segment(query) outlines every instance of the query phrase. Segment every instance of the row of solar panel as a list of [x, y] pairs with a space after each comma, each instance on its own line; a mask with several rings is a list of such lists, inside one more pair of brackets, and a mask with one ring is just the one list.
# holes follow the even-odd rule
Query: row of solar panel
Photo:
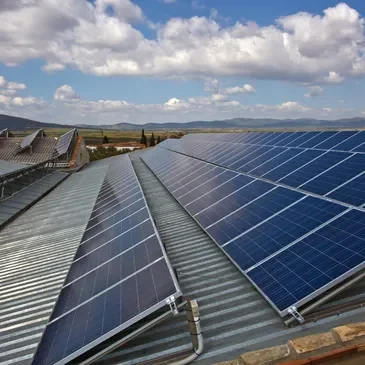
[[210, 162], [215, 164], [255, 176], [264, 178], [276, 182], [341, 201], [353, 205], [360, 206], [365, 203], [365, 154], [346, 152], [298, 149], [300, 148], [275, 147], [255, 145], [218, 143], [213, 141], [194, 141], [190, 139], [170, 140], [164, 142], [159, 146]]
[[[337, 283], [338, 278], [346, 274], [354, 273], [365, 260], [365, 240], [362, 235], [365, 231], [365, 212], [350, 209], [343, 205], [288, 189], [269, 182], [247, 176], [187, 156], [157, 148], [145, 154], [141, 157], [171, 193], [199, 223], [232, 260], [250, 279], [274, 306], [282, 316], [287, 315], [289, 307], [302, 305]], [[293, 262], [295, 271], [291, 266], [287, 266], [286, 262]]]
[[179, 295], [179, 289], [169, 267], [153, 224], [142, 192], [129, 157], [125, 155], [111, 159], [107, 173], [81, 242], [54, 310], [33, 364], [45, 364], [64, 363], [123, 329], [158, 307], [166, 306], [165, 299], [172, 295]]
[[185, 139], [194, 140], [204, 140], [231, 143], [237, 143], [272, 146], [291, 147], [328, 150], [347, 151], [359, 152], [361, 153], [365, 152], [365, 131], [313, 131], [311, 132], [272, 132], [240, 133], [190, 134], [185, 137]]

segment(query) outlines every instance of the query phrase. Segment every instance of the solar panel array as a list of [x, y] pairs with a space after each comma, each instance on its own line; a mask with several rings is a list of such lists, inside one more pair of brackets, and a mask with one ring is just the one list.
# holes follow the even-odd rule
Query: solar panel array
[[[360, 149], [365, 140], [365, 132], [305, 132], [287, 133], [214, 134], [190, 135], [180, 140], [167, 140], [154, 149], [144, 154], [142, 158], [164, 185], [283, 317], [287, 315], [291, 307], [300, 307], [364, 268], [365, 256], [365, 210], [349, 204], [349, 197], [356, 200], [356, 205], [360, 206], [365, 203], [365, 193], [353, 194], [350, 189], [351, 183], [359, 190], [358, 181], [365, 173], [365, 154], [350, 152]], [[341, 189], [346, 193], [338, 194]]]
[[179, 142], [171, 140], [165, 142], [161, 145], [166, 148], [241, 172], [266, 179], [312, 193], [321, 195], [361, 207], [365, 202], [365, 132], [349, 131], [325, 131], [323, 132], [302, 132], [227, 134], [203, 134], [189, 135]]
[[44, 135], [43, 129], [40, 129], [27, 136], [23, 139], [19, 146], [20, 147], [19, 152], [24, 150], [25, 149], [30, 147], [36, 138], [41, 136]]
[[73, 139], [73, 138], [77, 136], [77, 129], [72, 129], [61, 136], [57, 142], [55, 149], [57, 153], [58, 157], [67, 153], [72, 143]]
[[[104, 341], [157, 310], [166, 305], [166, 299], [173, 295], [178, 298], [181, 293], [152, 220], [142, 191], [128, 155], [108, 159], [109, 168], [81, 242], [42, 340], [35, 356], [33, 364], [64, 364]], [[95, 163], [95, 174], [99, 164]]]

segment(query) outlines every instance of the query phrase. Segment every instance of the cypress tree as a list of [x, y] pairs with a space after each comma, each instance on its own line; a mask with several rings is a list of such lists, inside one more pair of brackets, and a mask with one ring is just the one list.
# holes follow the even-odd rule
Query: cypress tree
[[152, 132], [150, 139], [150, 146], [155, 146], [156, 142], [155, 144], [155, 138], [153, 133]]

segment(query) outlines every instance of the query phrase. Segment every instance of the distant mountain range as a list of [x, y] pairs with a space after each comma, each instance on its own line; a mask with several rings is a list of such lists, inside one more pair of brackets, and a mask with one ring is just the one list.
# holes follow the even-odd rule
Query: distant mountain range
[[19, 130], [46, 128], [59, 128], [63, 127], [76, 128], [122, 130], [140, 130], [144, 129], [149, 130], [183, 130], [206, 129], [243, 129], [266, 128], [350, 128], [365, 128], [365, 118], [355, 118], [332, 120], [304, 119], [283, 119], [237, 118], [224, 120], [210, 121], [196, 121], [184, 123], [147, 123], [142, 125], [129, 123], [122, 123], [106, 125], [63, 125], [52, 123], [44, 123], [24, 118], [16, 117], [0, 114], [0, 130], [7, 128], [14, 131]]

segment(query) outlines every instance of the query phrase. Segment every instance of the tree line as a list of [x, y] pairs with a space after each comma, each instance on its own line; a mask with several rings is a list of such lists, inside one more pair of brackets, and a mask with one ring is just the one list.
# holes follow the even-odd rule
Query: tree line
[[149, 140], [149, 144], [148, 144], [148, 140], [147, 137], [144, 132], [144, 129], [142, 129], [142, 133], [140, 143], [146, 145], [144, 146], [148, 147], [148, 145], [151, 147], [157, 145], [155, 144], [159, 144], [161, 141], [159, 134], [156, 139], [155, 137], [153, 131]]

